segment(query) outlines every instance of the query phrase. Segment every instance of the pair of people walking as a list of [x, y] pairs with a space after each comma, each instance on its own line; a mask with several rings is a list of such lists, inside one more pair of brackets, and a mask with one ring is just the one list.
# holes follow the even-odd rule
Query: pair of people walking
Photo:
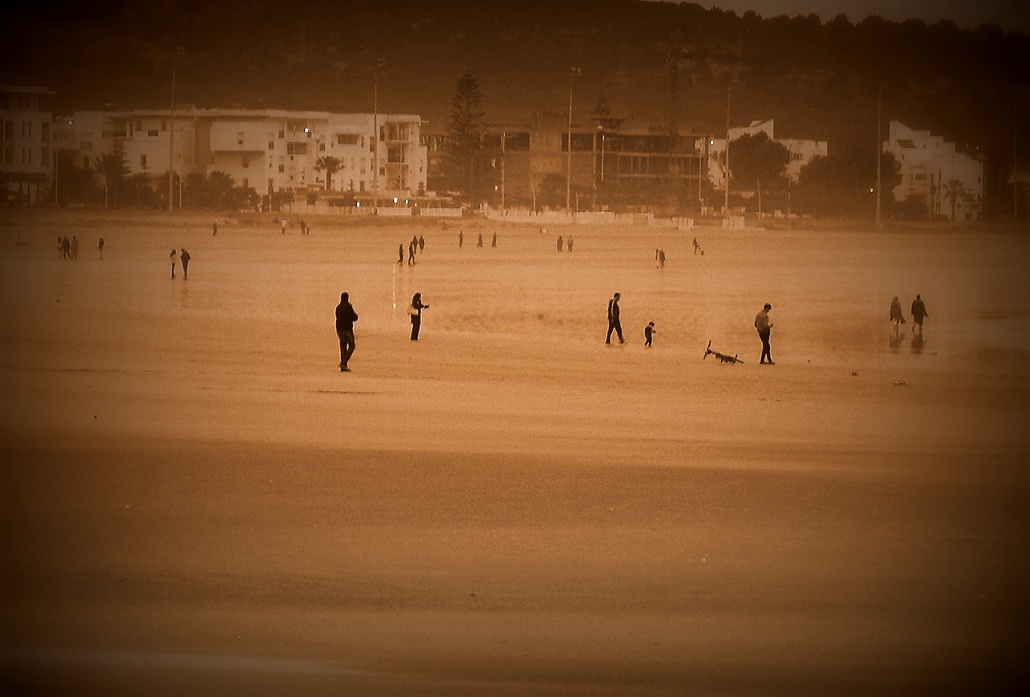
[[[923, 323], [925, 318], [929, 316], [920, 294], [917, 294], [911, 305], [911, 314], [919, 334], [922, 334]], [[889, 318], [893, 326], [895, 333], [899, 333], [900, 325], [905, 323], [906, 321], [902, 313], [902, 308], [898, 296], [894, 296], [891, 302], [889, 312]]]
[[191, 257], [186, 249], [177, 250], [173, 248], [170, 253], [169, 257], [171, 268], [171, 278], [175, 279], [175, 269], [177, 261], [181, 262], [183, 275], [183, 279], [188, 279], [188, 268]]

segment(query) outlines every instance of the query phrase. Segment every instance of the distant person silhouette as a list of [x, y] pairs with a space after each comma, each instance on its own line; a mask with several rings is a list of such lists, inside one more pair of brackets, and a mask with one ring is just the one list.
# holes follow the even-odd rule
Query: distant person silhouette
[[653, 321], [648, 323], [644, 330], [645, 343], [645, 347], [652, 347], [653, 338], [655, 331], [655, 324]]
[[103, 260], [103, 252], [105, 243], [103, 238], [101, 237], [99, 240], [98, 244], [99, 258]]
[[559, 235], [557, 239], [556, 246], [558, 252], [561, 252], [563, 249], [563, 240], [562, 236]]
[[891, 302], [889, 312], [889, 318], [893, 326], [895, 333], [898, 333], [900, 329], [900, 325], [905, 323], [906, 321], [902, 313], [902, 308], [898, 296], [894, 296]]
[[911, 312], [915, 324], [918, 329], [918, 333], [922, 335], [923, 324], [924, 318], [928, 317], [928, 313], [926, 310], [925, 305], [919, 294], [917, 294], [911, 305]]
[[339, 303], [335, 312], [335, 325], [340, 347], [340, 372], [349, 372], [348, 362], [355, 349], [354, 323], [359, 318], [349, 301], [349, 293], [342, 291]]
[[760, 364], [768, 363], [770, 365], [774, 364], [771, 358], [770, 336], [772, 325], [768, 313], [772, 308], [771, 304], [766, 303], [761, 311], [756, 316], [754, 323], [756, 329], [762, 342], [762, 351], [760, 360]]
[[621, 324], [619, 302], [621, 298], [621, 294], [616, 292], [608, 303], [608, 326], [605, 343], [610, 345], [613, 331], [617, 334], [620, 343], [624, 343], [623, 334]]
[[184, 280], [188, 278], [188, 267], [191, 257], [187, 250], [183, 248], [180, 253], [180, 258], [182, 266], [183, 276]]
[[175, 279], [175, 268], [178, 258], [178, 253], [176, 249], [172, 249], [169, 255], [169, 258], [171, 266], [171, 278]]
[[421, 293], [417, 292], [413, 295], [408, 311], [411, 322], [411, 330], [410, 341], [418, 341], [420, 329], [422, 309], [430, 307], [427, 303], [423, 303]]

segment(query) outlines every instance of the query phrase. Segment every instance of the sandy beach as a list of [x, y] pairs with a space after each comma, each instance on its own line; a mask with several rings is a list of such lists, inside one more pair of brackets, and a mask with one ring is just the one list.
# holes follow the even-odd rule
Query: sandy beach
[[[312, 235], [282, 234], [271, 217], [0, 210], [0, 371], [3, 381], [0, 568], [3, 593], [0, 681], [6, 695], [805, 695], [1026, 694], [1030, 637], [1030, 327], [1030, 237], [1024, 231], [954, 226], [882, 230], [591, 227], [541, 228], [479, 221], [310, 219]], [[346, 290], [359, 316], [351, 373], [341, 374], [332, 312]], [[918, 292], [930, 311], [921, 340], [908, 322], [896, 338], [886, 318], [893, 295], [907, 308]], [[760, 366], [754, 316], [771, 302], [773, 366]], [[620, 291], [625, 345], [604, 346], [606, 303]], [[406, 307], [415, 291], [427, 301], [420, 342], [410, 342]], [[170, 276], [170, 249], [190, 250], [189, 279]], [[415, 266], [395, 262], [413, 234], [426, 240]], [[60, 259], [55, 238], [76, 235], [78, 259]], [[732, 365], [703, 354], [708, 344], [745, 362]], [[556, 252], [558, 234], [575, 236], [574, 252]], [[654, 347], [643, 347], [643, 327], [656, 324]]]

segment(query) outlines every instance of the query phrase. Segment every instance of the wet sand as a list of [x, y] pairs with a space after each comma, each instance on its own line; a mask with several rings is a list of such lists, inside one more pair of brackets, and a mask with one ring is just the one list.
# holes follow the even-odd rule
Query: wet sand
[[[1027, 689], [1028, 485], [1028, 237], [944, 227], [927, 231], [697, 230], [574, 228], [575, 252], [555, 252], [556, 231], [464, 221], [373, 224], [312, 220], [312, 236], [282, 235], [270, 219], [222, 220], [215, 238], [204, 216], [4, 213], [0, 220], [3, 391], [2, 472], [4, 635], [0, 645], [0, 679], [13, 694], [712, 695], [1016, 694]], [[347, 289], [360, 317], [352, 373], [340, 375], [332, 308]], [[890, 335], [886, 305], [897, 294], [906, 308], [918, 291], [930, 310], [922, 342]], [[753, 315], [771, 301], [775, 366], [759, 366]], [[604, 347], [605, 305], [620, 290], [626, 345]], [[405, 305], [416, 290], [429, 302], [419, 343], [409, 342]], [[395, 265], [397, 245], [422, 234], [427, 246], [415, 267]], [[166, 256], [172, 247], [190, 249], [190, 279], [171, 279]], [[54, 236], [75, 233], [80, 240], [79, 260], [59, 260]], [[707, 341], [746, 362], [734, 365], [703, 357]], [[653, 349], [643, 348], [642, 328], [653, 319], [658, 331]], [[666, 250], [666, 268], [655, 268], [654, 249]], [[691, 253], [695, 235], [706, 255]]]

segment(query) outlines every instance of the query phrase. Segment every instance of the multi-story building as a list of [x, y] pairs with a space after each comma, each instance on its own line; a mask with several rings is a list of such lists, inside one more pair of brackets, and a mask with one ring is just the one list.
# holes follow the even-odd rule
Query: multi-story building
[[[778, 140], [775, 136], [774, 119], [752, 121], [748, 126], [730, 128], [728, 134], [730, 143], [746, 135], [754, 136], [763, 133], [776, 142], [788, 149], [789, 159], [784, 173], [791, 183], [797, 183], [801, 170], [817, 157], [825, 157], [828, 152], [828, 141], [790, 138]], [[711, 138], [709, 142], [708, 157], [708, 166], [709, 180], [715, 189], [723, 190], [726, 185], [726, 168], [725, 164], [726, 138]], [[730, 170], [733, 168], [732, 147], [730, 153]], [[742, 184], [741, 189], [748, 189], [747, 185]]]
[[308, 111], [195, 109], [175, 110], [174, 120], [168, 111], [136, 110], [121, 112], [80, 112], [59, 120], [59, 147], [73, 150], [83, 163], [108, 152], [119, 152], [130, 174], [152, 175], [156, 180], [168, 177], [169, 163], [177, 178], [222, 172], [230, 176], [237, 185], [252, 188], [261, 196], [306, 194], [318, 191], [357, 202], [378, 200], [379, 206], [399, 203], [425, 190], [427, 167], [425, 147], [420, 145], [420, 117], [413, 115], [378, 114], [344, 114]]
[[950, 218], [971, 220], [980, 218], [983, 195], [984, 175], [983, 161], [957, 151], [955, 145], [927, 131], [914, 130], [897, 121], [891, 121], [889, 125], [889, 140], [882, 144], [883, 150], [892, 153], [901, 166], [901, 182], [893, 190], [894, 200], [900, 202], [913, 199], [923, 203], [932, 216], [944, 215]]
[[38, 204], [41, 191], [45, 191], [53, 169], [52, 136], [51, 124], [53, 120], [51, 108], [51, 103], [55, 93], [43, 88], [0, 85], [0, 186], [0, 201], [11, 201]]
[[[678, 207], [694, 205], [700, 199], [700, 185], [704, 175], [704, 137], [693, 135], [669, 136], [665, 129], [655, 132], [646, 127], [635, 127], [619, 119], [595, 118], [590, 124], [574, 123], [570, 129], [566, 115], [540, 114], [533, 118], [531, 125], [488, 126], [482, 129], [478, 166], [484, 190], [477, 192], [476, 203], [483, 202], [496, 207], [568, 208], [575, 211], [631, 207]], [[447, 140], [444, 134], [426, 134], [432, 170], [438, 173], [442, 167]], [[434, 179], [439, 187], [443, 182]]]

